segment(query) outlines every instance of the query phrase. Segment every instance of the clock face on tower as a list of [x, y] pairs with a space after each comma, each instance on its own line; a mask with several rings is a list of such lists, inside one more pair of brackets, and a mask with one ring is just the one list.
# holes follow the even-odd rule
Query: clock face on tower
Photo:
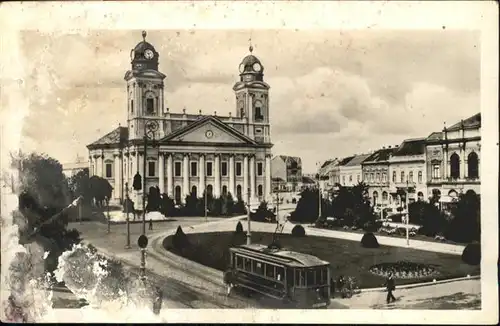
[[144, 54], [145, 58], [149, 60], [153, 58], [154, 56], [154, 54], [152, 50], [148, 49], [144, 52]]
[[261, 66], [259, 63], [254, 63], [253, 68], [254, 71], [259, 72], [260, 72], [262, 67]]
[[213, 132], [212, 130], [208, 130], [205, 132], [205, 136], [210, 139], [211, 138], [213, 137]]

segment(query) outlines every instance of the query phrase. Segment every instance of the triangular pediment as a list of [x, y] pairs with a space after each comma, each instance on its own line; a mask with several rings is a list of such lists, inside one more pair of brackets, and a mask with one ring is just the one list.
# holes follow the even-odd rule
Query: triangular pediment
[[166, 136], [162, 141], [175, 142], [195, 143], [232, 144], [238, 145], [247, 144], [257, 145], [254, 141], [235, 129], [229, 126], [215, 117], [208, 116], [193, 123]]

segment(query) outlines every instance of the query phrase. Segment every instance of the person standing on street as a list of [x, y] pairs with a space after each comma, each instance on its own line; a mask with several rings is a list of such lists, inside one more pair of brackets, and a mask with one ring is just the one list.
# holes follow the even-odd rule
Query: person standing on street
[[153, 223], [151, 218], [149, 221], [149, 230], [153, 230]]
[[393, 294], [393, 292], [395, 289], [395, 284], [392, 273], [389, 273], [386, 283], [387, 292], [388, 292], [386, 300], [388, 305], [392, 299], [392, 302], [396, 301], [396, 299]]
[[229, 267], [224, 274], [224, 282], [227, 286], [227, 296], [229, 296], [231, 291], [234, 286], [234, 276], [235, 278], [234, 272], [232, 267]]

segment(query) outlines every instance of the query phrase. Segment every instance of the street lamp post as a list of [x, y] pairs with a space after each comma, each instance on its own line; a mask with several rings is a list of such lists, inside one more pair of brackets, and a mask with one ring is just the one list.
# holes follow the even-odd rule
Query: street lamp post
[[128, 181], [125, 185], [126, 198], [124, 202], [125, 202], [126, 218], [127, 236], [126, 240], [126, 244], [125, 248], [128, 249], [132, 248], [131, 247], [130, 242], [130, 230], [129, 211], [129, 201], [130, 203], [128, 192]]
[[[147, 154], [147, 150], [148, 140], [152, 140], [154, 143], [154, 135], [159, 127], [158, 123], [154, 120], [150, 120], [145, 123], [144, 134], [144, 140], [143, 167], [143, 182], [142, 186], [143, 190], [142, 203], [142, 236], [146, 238], [146, 176]], [[141, 279], [145, 280], [145, 267], [146, 263], [145, 258], [146, 254], [144, 245], [144, 248], [141, 247], [141, 258], [140, 271]]]
[[251, 231], [250, 206], [250, 188], [247, 188], [247, 245], [250, 245], [251, 243]]
[[111, 225], [110, 221], [109, 206], [109, 198], [107, 197], [104, 199], [106, 200], [107, 210], [107, 232], [109, 235], [110, 231], [110, 223]]
[[408, 179], [406, 182], [406, 194], [405, 198], [406, 206], [406, 210], [407, 214], [406, 219], [406, 234], [407, 246], [409, 246], [409, 215], [408, 198], [409, 190]]

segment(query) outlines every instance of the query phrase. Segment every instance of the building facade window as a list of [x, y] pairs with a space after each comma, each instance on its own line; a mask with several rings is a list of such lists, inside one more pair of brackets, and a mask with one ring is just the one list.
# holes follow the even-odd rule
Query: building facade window
[[360, 183], [360, 175], [357, 175], [357, 182]]
[[392, 180], [395, 184], [397, 176], [396, 171], [393, 171], [393, 172]]
[[258, 185], [258, 196], [261, 197], [263, 196], [263, 187], [262, 185]]
[[174, 197], [175, 197], [176, 204], [180, 204], [181, 202], [181, 188], [180, 186], [176, 186], [175, 189]]
[[223, 176], [227, 176], [228, 174], [228, 163], [226, 161], [222, 161], [224, 162], [221, 162], [221, 175]]
[[182, 176], [182, 162], [174, 162], [174, 175], [175, 177], [179, 177]]
[[112, 163], [106, 163], [105, 166], [105, 177], [108, 178], [112, 178]]
[[474, 152], [473, 152], [468, 155], [467, 163], [468, 171], [468, 175], [467, 173], [468, 178], [476, 179], [479, 178], [479, 170], [478, 155]]
[[191, 162], [190, 165], [190, 175], [193, 177], [197, 177], [198, 175], [198, 166], [197, 162]]
[[352, 175], [349, 175], [349, 181], [351, 184], [352, 180]]
[[380, 182], [380, 173], [376, 173], [376, 181], [379, 182]]
[[409, 174], [409, 182], [413, 182], [413, 171], [410, 171]]
[[213, 176], [213, 162], [209, 162], [211, 161], [207, 162], [206, 163], [206, 176], [210, 177]]
[[154, 109], [154, 99], [152, 98], [147, 98], [146, 101], [146, 112], [148, 115], [152, 115], [153, 114], [155, 110]]
[[345, 176], [342, 176], [342, 184], [345, 185]]
[[383, 182], [387, 182], [388, 181], [387, 178], [387, 173], [384, 172], [383, 175]]
[[460, 176], [460, 159], [458, 155], [458, 154], [455, 153], [451, 155], [450, 160], [450, 177], [456, 179], [458, 179]]
[[132, 98], [131, 103], [131, 112], [133, 115], [134, 111], [134, 101]]
[[242, 176], [242, 162], [236, 162], [236, 176]]
[[403, 183], [405, 182], [405, 174], [403, 170], [401, 173], [400, 182]]
[[150, 161], [149, 163], [148, 161], [148, 175], [149, 177], [153, 177], [155, 176], [156, 166], [155, 162], [154, 161]]
[[432, 178], [435, 179], [440, 179], [441, 177], [440, 169], [440, 165], [438, 164], [434, 164], [432, 167]]
[[418, 183], [421, 184], [423, 180], [422, 179], [423, 175], [422, 171], [418, 171]]
[[227, 195], [227, 187], [225, 184], [222, 188], [222, 195]]
[[262, 176], [263, 174], [263, 164], [262, 162], [258, 162], [257, 165], [257, 174], [258, 176]]

